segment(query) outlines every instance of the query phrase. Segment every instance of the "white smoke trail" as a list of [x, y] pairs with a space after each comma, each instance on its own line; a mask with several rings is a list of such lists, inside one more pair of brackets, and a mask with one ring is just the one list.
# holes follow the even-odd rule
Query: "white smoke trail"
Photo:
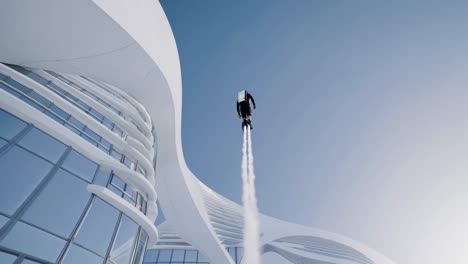
[[242, 264], [260, 264], [259, 232], [259, 227], [258, 212], [255, 188], [255, 179], [251, 136], [250, 129], [248, 126], [244, 128], [244, 133], [242, 165], [243, 198], [244, 214], [244, 222], [243, 239], [244, 254]]

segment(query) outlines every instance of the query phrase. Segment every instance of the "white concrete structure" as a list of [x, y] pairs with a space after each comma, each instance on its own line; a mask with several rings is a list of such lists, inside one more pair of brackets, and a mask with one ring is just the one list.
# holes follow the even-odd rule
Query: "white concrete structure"
[[[123, 212], [141, 226], [149, 235], [151, 248], [196, 248], [205, 254], [211, 263], [222, 264], [234, 263], [225, 247], [240, 245], [242, 237], [242, 208], [208, 188], [193, 175], [185, 163], [181, 140], [182, 82], [176, 43], [167, 19], [158, 1], [152, 0], [85, 0], [71, 1], [55, 0], [33, 1], [16, 0], [3, 2], [0, 11], [0, 62], [24, 66], [41, 76], [46, 77], [111, 119], [128, 133], [127, 138], [121, 138], [88, 116], [82, 113], [40, 84], [3, 65], [0, 71], [9, 76], [15, 76], [27, 86], [63, 108], [67, 109], [105, 138], [119, 151], [137, 161], [144, 171], [145, 175], [129, 169], [103, 153], [98, 153], [84, 140], [44, 115], [36, 115], [34, 109], [0, 89], [0, 107], [30, 123], [69, 145], [136, 188], [148, 197], [148, 212], [144, 214], [104, 187], [90, 183], [87, 190]], [[274, 251], [294, 263], [336, 263], [389, 264], [393, 262], [373, 250], [355, 241], [335, 234], [288, 223], [261, 215], [261, 241], [265, 252]], [[122, 110], [122, 118], [47, 71], [59, 73]], [[176, 233], [179, 238], [158, 238], [158, 230], [151, 224], [157, 216], [156, 200], [158, 200], [167, 221], [159, 228], [161, 233]], [[96, 84], [93, 80], [113, 91], [119, 96], [112, 96]], [[154, 167], [153, 159], [156, 154], [157, 159]], [[152, 144], [156, 134], [156, 146]]]

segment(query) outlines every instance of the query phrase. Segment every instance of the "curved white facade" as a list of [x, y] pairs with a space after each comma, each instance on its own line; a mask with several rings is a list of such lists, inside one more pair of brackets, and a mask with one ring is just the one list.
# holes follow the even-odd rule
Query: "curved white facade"
[[[144, 193], [148, 198], [148, 211], [144, 214], [124, 202], [112, 192], [96, 184], [88, 184], [87, 190], [126, 214], [147, 232], [153, 246], [158, 240], [158, 232], [152, 224], [157, 216], [156, 200], [158, 200], [167, 221], [161, 228], [174, 231], [181, 239], [169, 240], [166, 246], [159, 245], [152, 248], [195, 248], [206, 254], [211, 264], [235, 263], [225, 248], [238, 245], [242, 238], [242, 208], [206, 187], [191, 173], [184, 160], [181, 141], [182, 82], [176, 43], [167, 19], [158, 1], [152, 0], [125, 1], [107, 0], [89, 0], [73, 1], [48, 0], [44, 1], [11, 1], [3, 3], [0, 12], [0, 34], [4, 36], [0, 42], [0, 62], [30, 67], [34, 73], [51, 79], [111, 119], [129, 134], [125, 139], [120, 138], [100, 124], [70, 108], [79, 117], [121, 152], [139, 163], [146, 175], [128, 169], [108, 156], [98, 153], [83, 142], [81, 138], [59, 125], [50, 122], [46, 116], [35, 115], [33, 107], [19, 107], [20, 102], [3, 93], [0, 99], [0, 107], [44, 130], [56, 138], [68, 143], [75, 149]], [[331, 233], [288, 223], [261, 215], [261, 240], [264, 252], [274, 251], [294, 263], [393, 263], [388, 259], [371, 249], [353, 240]], [[48, 71], [64, 74], [69, 80], [87, 88], [99, 97], [124, 110], [121, 118], [98, 103], [77, 92], [65, 82], [52, 76]], [[29, 80], [24, 81], [65, 109], [68, 105], [35, 81]], [[103, 85], [127, 99], [121, 100], [104, 92], [93, 80]], [[19, 74], [7, 66], [1, 66], [0, 71], [14, 76]]]

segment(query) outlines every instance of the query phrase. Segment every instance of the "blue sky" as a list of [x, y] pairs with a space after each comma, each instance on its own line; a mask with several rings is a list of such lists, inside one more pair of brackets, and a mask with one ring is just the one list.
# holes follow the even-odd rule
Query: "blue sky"
[[216, 191], [239, 203], [241, 195], [240, 167], [242, 134], [235, 110], [236, 93], [241, 89], [248, 89], [256, 99], [258, 107], [254, 114], [253, 138], [259, 207], [262, 212], [282, 219], [347, 235], [372, 247], [399, 263], [467, 263], [468, 233], [468, 117], [468, 3], [461, 1], [452, 2], [438, 1], [394, 1], [388, 2], [362, 1], [213, 1], [168, 1], [161, 1], [173, 29], [180, 54], [183, 83], [183, 143], [186, 160], [194, 174]]

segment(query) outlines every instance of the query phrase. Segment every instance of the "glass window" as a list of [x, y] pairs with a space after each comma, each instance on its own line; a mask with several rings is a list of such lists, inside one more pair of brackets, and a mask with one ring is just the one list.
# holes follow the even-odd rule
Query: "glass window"
[[51, 118], [60, 124], [62, 124], [63, 126], [64, 121], [52, 112], [48, 111], [45, 111], [44, 114]]
[[15, 263], [13, 262], [15, 261], [17, 257], [13, 255], [3, 252], [0, 251], [0, 263], [9, 264]]
[[9, 77], [0, 72], [0, 80], [4, 80]]
[[55, 163], [61, 157], [67, 147], [62, 143], [36, 128], [32, 128], [19, 142], [19, 144], [26, 148]]
[[185, 255], [185, 261], [188, 262], [196, 262], [197, 260], [197, 253], [199, 253], [195, 250], [186, 250]]
[[74, 133], [80, 135], [80, 131], [74, 127], [70, 125], [67, 123], [66, 122], [64, 126], [70, 130]]
[[118, 127], [116, 126], [114, 126], [114, 129], [117, 133], [118, 134], [121, 136], [125, 135], [124, 134], [124, 131]]
[[[86, 189], [87, 183], [80, 179], [65, 171], [60, 169], [36, 199], [24, 215], [23, 219], [65, 237], [68, 237], [86, 206], [90, 196]], [[43, 212], [52, 212], [52, 215]]]
[[48, 233], [18, 221], [9, 233], [1, 243], [1, 245], [22, 252], [42, 258], [51, 262], [55, 262], [58, 256], [65, 245], [65, 241]]
[[0, 82], [0, 88], [4, 90], [14, 96], [20, 98], [22, 95], [18, 92], [7, 86]]
[[184, 260], [184, 250], [173, 250], [172, 260], [170, 261], [175, 262], [183, 262]]
[[233, 260], [236, 260], [236, 253], [235, 248], [231, 248], [233, 247], [229, 248], [228, 247], [228, 251], [230, 255]]
[[9, 218], [2, 215], [0, 215], [0, 229], [8, 222]]
[[40, 95], [34, 91], [33, 91], [28, 94], [28, 95], [38, 102], [38, 103], [42, 104], [42, 105], [47, 107], [50, 106], [51, 102]]
[[102, 138], [100, 142], [105, 148], [105, 149], [109, 150], [111, 146], [109, 142], [103, 139]]
[[24, 93], [28, 93], [32, 90], [27, 87], [23, 85], [11, 78], [7, 78], [6, 80], [3, 80], [7, 83], [16, 88]]
[[8, 113], [4, 111], [0, 110], [0, 137], [2, 137], [6, 139], [11, 139], [15, 136], [22, 130], [26, 127], [27, 124], [23, 121]]
[[93, 202], [86, 218], [76, 238], [76, 242], [96, 252], [102, 256], [106, 254], [112, 236], [115, 228], [119, 213], [120, 212], [100, 199], [94, 198]]
[[141, 264], [143, 260], [143, 255], [146, 248], [146, 244], [148, 239], [148, 237], [147, 233], [143, 230], [141, 229], [140, 235], [139, 237], [138, 244], [135, 250], [135, 257], [133, 262], [131, 263], [137, 264]]
[[20, 263], [23, 264], [42, 264], [39, 262], [33, 261], [31, 260], [25, 259]]
[[28, 98], [23, 96], [21, 99], [28, 104], [35, 108], [41, 112], [43, 112], [45, 108], [34, 101]]
[[81, 137], [87, 141], [91, 144], [95, 146], [97, 146], [98, 145], [96, 141], [87, 135], [83, 133], [81, 133]]
[[145, 262], [156, 262], [158, 256], [159, 250], [148, 250], [145, 252], [144, 261]]
[[[75, 97], [70, 94], [67, 95], [79, 104], [78, 105], [82, 107], [84, 110], [89, 111], [91, 109], [87, 104]], [[92, 114], [91, 116], [93, 117]]]
[[169, 262], [171, 258], [172, 252], [172, 250], [160, 250], [159, 259], [158, 257], [158, 262]]
[[62, 118], [66, 120], [69, 116], [70, 115], [55, 105], [52, 105], [50, 108], [50, 110], [62, 117]]
[[85, 126], [86, 125], [84, 125], [79, 121], [75, 119], [76, 118], [70, 116], [68, 120], [68, 121], [72, 124], [77, 128], [81, 130], [83, 130]]
[[138, 230], [139, 226], [129, 218], [123, 214], [120, 224], [117, 235], [115, 239], [114, 244], [110, 253], [110, 260], [116, 263], [129, 263], [131, 259], [132, 255], [133, 248], [135, 240], [138, 234]]
[[111, 156], [115, 158], [120, 161], [122, 157], [122, 154], [121, 154], [113, 149], [111, 151]]
[[63, 264], [85, 264], [83, 263], [90, 264], [100, 264], [103, 262], [103, 258], [100, 257], [95, 254], [76, 245], [72, 244], [69, 251], [68, 252], [64, 259]]
[[48, 84], [46, 83], [50, 82], [41, 76], [35, 73], [31, 72], [30, 72], [26, 74], [27, 76], [36, 81], [39, 83], [44, 84]]
[[244, 251], [243, 253], [243, 247], [238, 247], [237, 250], [237, 256], [239, 263], [241, 262], [243, 255]]
[[0, 138], [0, 148], [1, 148], [7, 144], [7, 141], [4, 140]]
[[105, 186], [106, 186], [109, 178], [109, 172], [105, 172], [101, 170], [99, 170], [96, 174], [95, 178], [93, 183], [98, 185]]
[[124, 162], [123, 162], [127, 167], [132, 168], [132, 164], [135, 164], [127, 157], [125, 157], [124, 160]]
[[88, 181], [91, 182], [97, 169], [98, 165], [77, 152], [73, 150], [72, 150], [68, 156], [63, 164], [63, 167], [79, 176]]
[[137, 199], [138, 192], [133, 189], [133, 187], [127, 184], [126, 187], [125, 191], [132, 199], [136, 201]]
[[108, 119], [105, 117], [104, 118], [102, 124], [109, 128], [110, 129], [112, 129], [114, 124]]
[[122, 191], [121, 191], [116, 187], [112, 185], [109, 185], [108, 188], [110, 190], [120, 197], [122, 197], [123, 193]]
[[16, 146], [15, 146], [0, 158], [0, 166], [1, 170], [0, 185], [0, 210], [5, 213], [12, 214], [17, 208], [27, 197], [47, 174], [52, 167], [52, 164]]
[[25, 74], [29, 73], [29, 70], [26, 69], [20, 66], [9, 64], [4, 64], [7, 66], [21, 73]]
[[113, 175], [111, 183], [117, 187], [118, 187], [122, 190], [125, 190], [125, 183], [117, 177], [118, 176]]
[[101, 120], [105, 117], [103, 115], [98, 112], [94, 109], [90, 108], [90, 112], [99, 120]]
[[90, 129], [87, 126], [84, 130], [84, 131], [88, 136], [92, 137], [95, 141], [99, 142], [101, 139], [102, 138]]

